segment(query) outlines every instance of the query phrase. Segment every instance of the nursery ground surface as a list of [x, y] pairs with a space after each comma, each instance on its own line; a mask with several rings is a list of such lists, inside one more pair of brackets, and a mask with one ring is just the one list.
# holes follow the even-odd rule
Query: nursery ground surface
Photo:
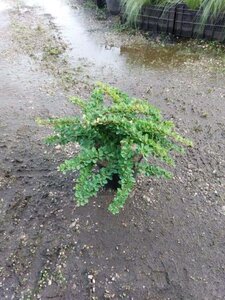
[[[170, 44], [148, 41], [138, 33], [122, 32], [117, 20], [91, 8], [92, 4], [61, 1], [24, 0], [26, 1], [0, 0], [0, 233], [0, 299], [109, 299], [160, 300], [169, 299], [208, 300], [225, 299], [225, 100], [224, 51], [209, 44]], [[169, 181], [154, 179], [139, 178], [136, 187], [122, 212], [114, 217], [106, 210], [113, 197], [113, 191], [103, 190], [83, 208], [77, 208], [73, 198], [74, 174], [62, 175], [57, 170], [57, 166], [66, 158], [76, 154], [79, 150], [76, 145], [49, 147], [44, 144], [43, 139], [51, 131], [36, 124], [35, 119], [76, 114], [80, 112], [66, 100], [70, 94], [87, 97], [95, 81], [103, 81], [118, 87], [135, 96], [145, 98], [160, 108], [165, 116], [175, 122], [180, 133], [192, 139], [195, 146], [182, 156], [176, 156], [176, 166], [173, 179]]]

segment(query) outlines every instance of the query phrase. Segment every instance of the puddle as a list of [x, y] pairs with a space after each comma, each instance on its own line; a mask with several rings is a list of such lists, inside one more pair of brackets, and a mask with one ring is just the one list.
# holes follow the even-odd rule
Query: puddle
[[183, 52], [180, 46], [169, 45], [165, 47], [156, 47], [148, 45], [142, 45], [131, 47], [125, 47], [119, 48], [106, 46], [99, 43], [88, 29], [85, 21], [85, 17], [79, 9], [74, 9], [64, 0], [47, 1], [45, 0], [23, 0], [24, 3], [29, 6], [36, 6], [41, 8], [43, 13], [51, 15], [54, 19], [54, 23], [59, 27], [62, 32], [64, 37], [70, 42], [72, 49], [72, 55], [74, 60], [77, 61], [85, 60], [86, 64], [92, 64], [99, 67], [111, 67], [116, 70], [123, 70], [127, 65], [157, 69], [171, 67], [178, 67], [187, 61], [197, 59], [197, 55], [184, 53]]
[[115, 47], [108, 48], [104, 45], [100, 45], [92, 38], [91, 34], [86, 27], [84, 18], [78, 9], [71, 8], [65, 1], [61, 0], [50, 1], [42, 0], [24, 0], [24, 3], [29, 6], [37, 6], [42, 8], [46, 14], [51, 15], [54, 19], [54, 23], [59, 27], [63, 34], [64, 38], [68, 40], [72, 47], [72, 54], [75, 59], [78, 58], [81, 60], [83, 58], [95, 64], [101, 65], [108, 64], [113, 65], [119, 63], [120, 55], [120, 49]]
[[125, 56], [127, 64], [136, 64], [157, 69], [163, 69], [169, 66], [174, 67], [178, 67], [190, 61], [194, 61], [198, 59], [200, 54], [187, 52], [184, 45], [177, 44], [175, 45], [168, 45], [165, 47], [160, 46], [162, 45], [157, 46], [147, 45], [142, 46], [126, 47], [121, 47], [121, 55]]
[[8, 4], [1, 0], [0, 1], [0, 13], [1, 13], [5, 11], [9, 8]]
[[1, 28], [5, 27], [8, 21], [8, 17], [7, 13], [6, 13], [9, 8], [8, 4], [5, 2], [1, 0], [0, 1], [0, 28]]

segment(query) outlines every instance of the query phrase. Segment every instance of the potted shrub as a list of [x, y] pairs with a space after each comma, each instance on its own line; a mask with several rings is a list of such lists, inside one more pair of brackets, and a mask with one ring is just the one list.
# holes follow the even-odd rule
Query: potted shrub
[[159, 110], [146, 101], [130, 97], [125, 93], [116, 88], [100, 83], [99, 83], [91, 94], [90, 99], [85, 101], [75, 97], [71, 98], [72, 102], [80, 107], [83, 113], [81, 117], [59, 118], [50, 119], [44, 123], [52, 125], [54, 129], [54, 134], [47, 139], [48, 143], [64, 145], [68, 143], [79, 143], [80, 147], [80, 151], [78, 155], [66, 161], [60, 165], [59, 169], [63, 172], [79, 170], [79, 174], [75, 188], [75, 198], [78, 206], [82, 206], [88, 203], [90, 197], [95, 196], [100, 188], [104, 187], [108, 181], [115, 177], [119, 178], [119, 186], [115, 198], [109, 206], [109, 211], [116, 215], [124, 205], [135, 184], [136, 174], [143, 173], [148, 176], [164, 177], [169, 178], [171, 175], [168, 171], [148, 161], [149, 157], [156, 158], [170, 165], [174, 163], [169, 152], [174, 151], [184, 151], [180, 144], [190, 145], [191, 142], [183, 138], [175, 131], [173, 122], [164, 120]]

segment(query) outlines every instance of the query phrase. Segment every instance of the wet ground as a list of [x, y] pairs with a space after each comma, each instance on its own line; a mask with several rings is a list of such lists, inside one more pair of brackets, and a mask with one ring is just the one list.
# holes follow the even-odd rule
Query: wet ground
[[[225, 154], [225, 87], [223, 50], [209, 44], [188, 43], [170, 44], [148, 41], [139, 34], [132, 35], [128, 32], [119, 32], [117, 19], [92, 10], [89, 2], [82, 5], [78, 2], [29, 0], [22, 1], [0, 0], [0, 202], [0, 299], [146, 299], [154, 300], [175, 299], [213, 300], [225, 298]], [[68, 95], [87, 96], [94, 82], [99, 80], [105, 81], [134, 95], [146, 98], [161, 109], [166, 117], [174, 120], [180, 132], [194, 141], [194, 147], [183, 156], [176, 156], [177, 165], [174, 171], [174, 178], [169, 181], [139, 178], [134, 192], [123, 211], [119, 216], [111, 216], [106, 209], [113, 196], [109, 191], [103, 191], [84, 208], [76, 208], [72, 192], [74, 174], [66, 176], [57, 172], [57, 167], [65, 158], [76, 153], [77, 149], [71, 146], [64, 149], [47, 147], [42, 140], [50, 131], [35, 124], [36, 117], [60, 116], [80, 113], [67, 100]]]

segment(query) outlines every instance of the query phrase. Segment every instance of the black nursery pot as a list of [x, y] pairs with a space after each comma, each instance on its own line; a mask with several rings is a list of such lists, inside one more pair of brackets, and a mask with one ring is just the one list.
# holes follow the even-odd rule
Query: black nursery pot
[[106, 0], [107, 9], [110, 13], [114, 15], [118, 15], [120, 13], [121, 7], [120, 0]]
[[95, 0], [95, 2], [97, 6], [97, 7], [101, 9], [102, 8], [106, 5], [106, 1], [104, 0]]
[[[120, 179], [119, 174], [113, 174], [112, 179], [107, 181], [106, 185], [104, 187], [107, 189], [117, 190], [120, 186], [121, 188], [120, 182], [119, 184]], [[99, 169], [103, 168], [107, 166], [107, 162], [105, 161], [99, 161], [97, 164], [97, 165]]]
[[[110, 180], [108, 180], [107, 185], [106, 183], [105, 188], [109, 189], [116, 190], [121, 187], [120, 182], [120, 178], [119, 174], [113, 174], [112, 179]], [[108, 163], [107, 161], [99, 161], [97, 164], [98, 168], [100, 169], [106, 167]], [[137, 155], [133, 157], [133, 162], [141, 162], [141, 161], [143, 158], [143, 156], [141, 155]], [[134, 171], [134, 175], [135, 177], [137, 176], [137, 172], [133, 166]]]
[[167, 9], [156, 5], [147, 5], [143, 7], [138, 17], [137, 22], [137, 26], [141, 29], [145, 31], [149, 31], [155, 33], [161, 33], [172, 34], [178, 37], [185, 38], [199, 38], [209, 40], [216, 40], [220, 42], [225, 42], [225, 14], [223, 13], [219, 14], [216, 18], [209, 17], [205, 25], [201, 26], [201, 22], [202, 10], [193, 10], [189, 9], [187, 5], [182, 3], [174, 5]]
[[137, 26], [141, 29], [145, 31], [151, 31], [155, 33], [173, 33], [174, 20], [175, 12], [175, 6], [171, 6], [171, 8], [165, 10], [165, 8], [160, 6], [154, 5], [147, 5], [142, 8], [141, 12], [138, 17], [137, 22]]
[[120, 182], [119, 184], [120, 178], [118, 174], [113, 174], [113, 175], [111, 180], [108, 180], [107, 184], [105, 186], [106, 189], [109, 189], [116, 190], [121, 187]]

